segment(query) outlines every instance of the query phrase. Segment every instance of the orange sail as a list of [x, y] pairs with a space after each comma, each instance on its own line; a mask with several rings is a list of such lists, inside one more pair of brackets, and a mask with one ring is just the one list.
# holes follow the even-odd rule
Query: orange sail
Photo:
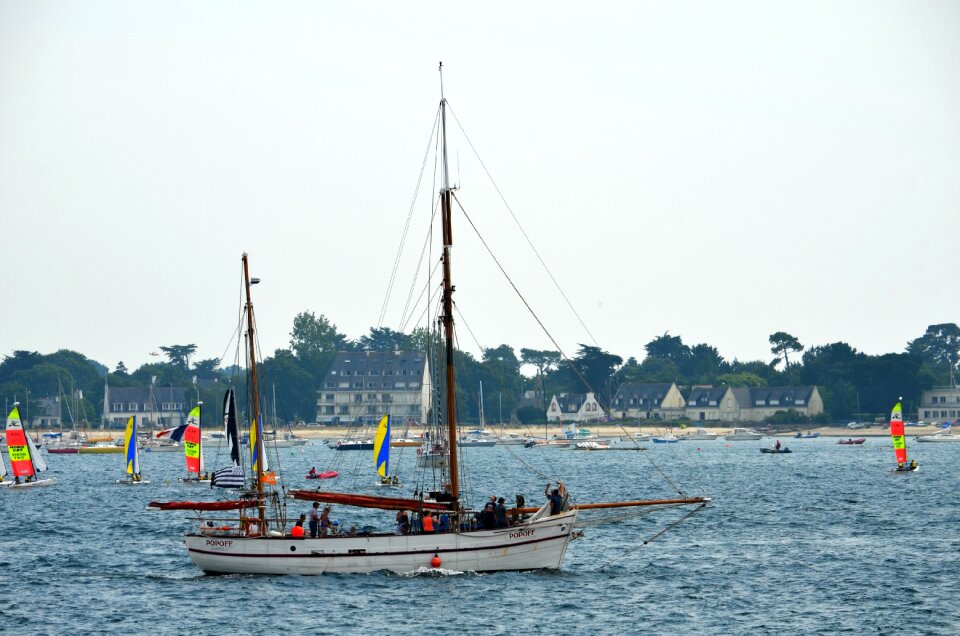
[[902, 414], [902, 406], [900, 401], [898, 401], [891, 412], [890, 423], [890, 430], [893, 442], [896, 460], [898, 464], [905, 464], [907, 460], [904, 425]]
[[35, 475], [34, 467], [25, 433], [22, 427], [18, 404], [14, 404], [13, 408], [9, 414], [6, 425], [6, 437], [12, 473], [16, 477], [27, 477]]

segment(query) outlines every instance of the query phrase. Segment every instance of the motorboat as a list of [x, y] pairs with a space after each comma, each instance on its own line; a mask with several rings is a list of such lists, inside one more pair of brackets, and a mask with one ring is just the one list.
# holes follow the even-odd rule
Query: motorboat
[[817, 432], [809, 432], [804, 434], [798, 431], [794, 436], [794, 439], [815, 439], [821, 437], [821, 433]]
[[793, 453], [788, 447], [783, 447], [781, 448], [761, 448], [759, 452], [766, 454], [782, 454]]
[[752, 429], [744, 428], [734, 428], [732, 433], [728, 434], [723, 438], [727, 441], [746, 441], [759, 440], [763, 438], [762, 434]]
[[960, 442], [960, 434], [952, 432], [951, 427], [948, 426], [936, 433], [931, 435], [924, 435], [915, 437], [917, 442]]
[[709, 441], [718, 439], [719, 435], [717, 433], [700, 428], [698, 428], [693, 432], [682, 436], [682, 439], [686, 440]]
[[680, 440], [672, 433], [668, 433], [664, 435], [658, 436], [652, 438], [652, 442], [656, 444], [675, 443]]
[[843, 445], [856, 445], [863, 444], [866, 440], [866, 438], [849, 438], [845, 440], [843, 438], [836, 443]]

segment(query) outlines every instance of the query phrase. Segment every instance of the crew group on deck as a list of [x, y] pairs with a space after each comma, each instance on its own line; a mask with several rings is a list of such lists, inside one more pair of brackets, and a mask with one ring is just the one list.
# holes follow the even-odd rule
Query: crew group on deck
[[[525, 497], [521, 494], [517, 494], [515, 508], [508, 511], [504, 497], [491, 496], [482, 509], [461, 522], [460, 531], [505, 529], [526, 521], [530, 517], [525, 512]], [[394, 531], [395, 535], [438, 533], [450, 532], [454, 529], [449, 512], [425, 510], [421, 513], [413, 514], [405, 509], [396, 512]], [[326, 505], [321, 511], [319, 502], [314, 502], [309, 515], [309, 538], [333, 536], [354, 536], [370, 533], [365, 529], [359, 533], [355, 525], [346, 530], [339, 520], [330, 520], [331, 507]], [[557, 487], [551, 490], [549, 482], [544, 492], [550, 507], [550, 516], [557, 515], [568, 509], [569, 498], [562, 482], [557, 482]], [[302, 526], [308, 517], [305, 512], [300, 517], [289, 535], [294, 538], [305, 538], [307, 534]]]

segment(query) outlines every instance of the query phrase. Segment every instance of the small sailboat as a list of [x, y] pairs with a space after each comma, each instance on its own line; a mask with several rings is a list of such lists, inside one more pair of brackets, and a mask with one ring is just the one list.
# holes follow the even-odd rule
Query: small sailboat
[[15, 402], [11, 411], [8, 416], [6, 426], [6, 434], [7, 448], [14, 480], [7, 488], [14, 489], [50, 486], [56, 483], [56, 478], [38, 479], [37, 474], [47, 470], [47, 466], [30, 436], [24, 431], [19, 411], [19, 403]]
[[128, 485], [135, 485], [148, 484], [149, 482], [142, 479], [139, 457], [139, 446], [137, 436], [136, 416], [131, 415], [128, 419], [124, 436], [124, 442], [126, 465], [125, 470], [128, 477], [116, 481], [117, 484]]
[[893, 472], [901, 473], [914, 472], [919, 469], [919, 464], [914, 460], [908, 462], [901, 401], [902, 397], [893, 408], [890, 419], [890, 428], [897, 465]]
[[183, 434], [183, 445], [187, 472], [188, 476], [179, 480], [185, 483], [210, 483], [210, 478], [205, 468], [201, 426], [201, 410], [202, 402], [198, 402], [188, 415]]
[[398, 476], [390, 474], [389, 458], [391, 445], [390, 440], [391, 418], [389, 415], [385, 415], [381, 420], [375, 433], [373, 455], [374, 463], [377, 473], [380, 477], [380, 481], [376, 485], [388, 487], [401, 485]]
[[917, 442], [928, 442], [943, 443], [960, 442], [960, 434], [954, 433], [952, 430], [952, 423], [947, 423], [941, 430], [931, 435], [924, 435], [915, 437]]

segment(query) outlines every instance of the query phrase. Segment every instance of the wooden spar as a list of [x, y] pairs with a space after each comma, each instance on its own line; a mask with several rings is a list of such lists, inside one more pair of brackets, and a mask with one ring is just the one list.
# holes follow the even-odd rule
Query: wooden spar
[[[576, 504], [572, 504], [571, 507], [578, 510], [603, 509], [626, 507], [655, 506], [662, 505], [680, 505], [703, 504], [707, 503], [712, 500], [708, 497], [697, 497], [693, 498], [652, 500], [627, 501], [621, 502], [607, 502]], [[532, 507], [518, 508], [509, 510], [508, 514], [515, 511], [521, 514], [527, 514], [535, 512], [540, 508]]]
[[259, 505], [257, 499], [242, 499], [240, 500], [205, 502], [188, 501], [160, 502], [154, 501], [149, 503], [147, 507], [157, 508], [161, 510], [187, 510], [210, 511], [222, 511], [256, 507]]
[[294, 490], [289, 493], [296, 499], [315, 501], [359, 507], [389, 510], [417, 510], [424, 509], [428, 510], [445, 511], [450, 510], [453, 504], [449, 502], [432, 502], [415, 499], [396, 498], [360, 495], [343, 493], [303, 490]]
[[[451, 261], [452, 244], [451, 199], [446, 142], [446, 99], [441, 94], [441, 111], [443, 174], [443, 187], [441, 192], [443, 254], [442, 258], [443, 266], [443, 320], [446, 353], [445, 368], [447, 399], [446, 413], [448, 422], [450, 494], [453, 498], [453, 509], [457, 508], [456, 503], [459, 499], [459, 478], [458, 467], [456, 405], [455, 392], [453, 309], [452, 295], [454, 288], [452, 284]], [[440, 66], [442, 90], [442, 62]]]
[[244, 274], [247, 310], [249, 352], [251, 376], [252, 406], [253, 425], [257, 431], [256, 438], [256, 444], [257, 468], [255, 476], [259, 505], [258, 510], [261, 527], [265, 527], [265, 506], [262, 479], [263, 475], [264, 449], [262, 434], [262, 429], [260, 425], [258, 381], [256, 366], [256, 357], [253, 310], [250, 288], [251, 284], [248, 263], [248, 256], [244, 252], [242, 259]]

